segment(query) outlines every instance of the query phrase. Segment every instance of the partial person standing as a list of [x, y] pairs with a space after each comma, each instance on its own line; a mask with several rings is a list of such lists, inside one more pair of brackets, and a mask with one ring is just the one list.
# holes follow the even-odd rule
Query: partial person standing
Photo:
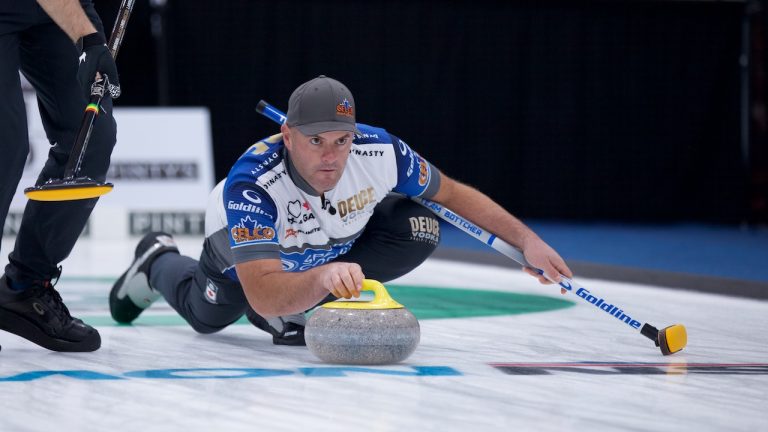
[[[50, 178], [62, 178], [87, 103], [91, 85], [99, 74], [106, 75], [113, 86], [112, 94], [119, 95], [119, 79], [115, 63], [107, 47], [103, 25], [90, 0], [0, 0], [0, 92], [3, 100], [0, 106], [0, 223], [4, 223], [12, 199], [22, 174], [29, 147], [26, 114], [19, 74], [20, 70], [36, 91], [43, 125], [52, 147], [37, 182], [38, 186]], [[16, 334], [50, 350], [78, 352], [93, 351], [100, 347], [101, 341], [98, 331], [71, 315], [54, 286], [61, 273], [60, 263], [68, 256], [83, 230], [97, 199], [54, 202], [28, 201], [14, 247], [0, 282], [0, 329]], [[105, 96], [79, 173], [98, 181], [105, 180], [112, 150], [116, 141], [116, 127], [112, 114], [112, 100]]]

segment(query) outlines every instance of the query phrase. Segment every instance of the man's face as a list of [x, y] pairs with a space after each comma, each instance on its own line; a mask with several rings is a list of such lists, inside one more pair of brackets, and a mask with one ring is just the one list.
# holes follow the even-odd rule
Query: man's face
[[303, 178], [318, 194], [333, 189], [338, 182], [345, 168], [354, 136], [352, 132], [342, 131], [330, 131], [310, 136], [304, 135], [297, 129], [283, 125], [281, 129], [286, 147], [289, 152], [292, 164]]

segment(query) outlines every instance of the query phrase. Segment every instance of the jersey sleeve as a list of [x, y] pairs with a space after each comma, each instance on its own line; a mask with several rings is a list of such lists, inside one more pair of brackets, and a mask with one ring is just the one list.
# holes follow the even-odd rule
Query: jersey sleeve
[[251, 182], [228, 182], [224, 186], [223, 202], [226, 213], [230, 246], [235, 264], [260, 259], [280, 259], [278, 237], [276, 233], [277, 209], [274, 201], [264, 189]]
[[395, 151], [395, 158], [397, 169], [397, 183], [393, 191], [401, 193], [407, 196], [417, 196], [427, 198], [431, 198], [438, 192], [440, 185], [440, 173], [434, 166], [416, 152], [411, 149], [404, 141], [391, 134], [390, 135]]

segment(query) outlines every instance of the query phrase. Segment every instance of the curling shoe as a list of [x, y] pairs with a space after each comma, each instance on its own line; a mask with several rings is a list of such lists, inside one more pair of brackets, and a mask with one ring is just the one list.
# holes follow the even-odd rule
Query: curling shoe
[[304, 331], [306, 323], [306, 319], [304, 313], [283, 316], [266, 319], [258, 314], [249, 307], [246, 312], [247, 319], [255, 326], [269, 333], [273, 336], [273, 344], [278, 345], [301, 346], [306, 346]]
[[180, 253], [171, 235], [163, 232], [152, 232], [145, 235], [136, 247], [135, 258], [128, 270], [118, 279], [111, 289], [109, 297], [110, 312], [114, 320], [120, 323], [128, 324], [135, 320], [142, 312], [161, 296], [160, 292], [152, 288], [149, 283], [149, 274], [152, 264], [156, 258], [165, 253]]
[[100, 348], [101, 340], [98, 331], [77, 318], [72, 317], [61, 297], [50, 280], [37, 280], [32, 282], [29, 287], [19, 291], [10, 288], [8, 278], [4, 275], [0, 280], [0, 329], [13, 333], [49, 350], [63, 352], [91, 352]]

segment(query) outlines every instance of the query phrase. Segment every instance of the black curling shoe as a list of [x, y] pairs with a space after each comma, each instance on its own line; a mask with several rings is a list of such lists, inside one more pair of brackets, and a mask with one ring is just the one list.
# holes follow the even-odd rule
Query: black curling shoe
[[49, 350], [64, 352], [91, 352], [100, 348], [101, 340], [98, 331], [77, 318], [72, 317], [61, 297], [50, 281], [34, 281], [30, 287], [22, 291], [15, 291], [10, 288], [7, 277], [3, 276], [0, 280], [0, 329], [13, 333]]

